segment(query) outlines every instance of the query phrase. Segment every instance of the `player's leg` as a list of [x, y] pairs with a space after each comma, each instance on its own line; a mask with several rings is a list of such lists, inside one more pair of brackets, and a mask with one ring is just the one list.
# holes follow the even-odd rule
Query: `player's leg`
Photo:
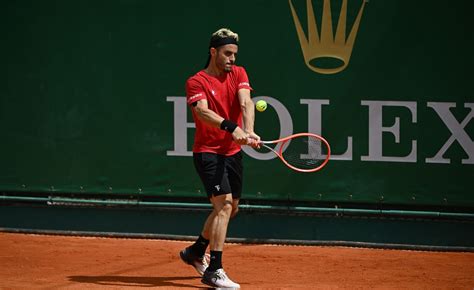
[[232, 194], [228, 194], [220, 195], [211, 197], [211, 201], [215, 214], [213, 220], [210, 220], [209, 228], [210, 238], [210, 247], [211, 251], [222, 251], [224, 244], [226, 236], [230, 216], [232, 212]]
[[202, 276], [209, 265], [210, 255], [206, 254], [206, 250], [210, 242], [210, 227], [213, 222], [216, 215], [216, 212], [213, 210], [207, 218], [200, 236], [198, 238], [194, 243], [194, 244], [184, 249], [180, 252], [180, 256], [183, 261], [188, 264], [193, 266], [200, 275]]
[[[210, 242], [211, 232], [211, 226], [214, 226], [215, 222], [215, 219], [217, 211], [214, 208], [213, 210], [206, 220], [202, 231], [201, 234], [194, 244], [189, 247], [194, 254], [195, 252], [195, 256], [201, 257], [206, 255], [205, 254], [206, 249]], [[235, 200], [234, 200], [232, 205], [231, 218], [234, 213], [234, 204]], [[211, 259], [206, 256], [206, 260], [204, 262], [206, 263], [205, 267], [207, 268], [208, 266], [207, 259]], [[211, 251], [213, 249], [212, 245], [211, 247]], [[198, 272], [200, 272], [199, 269]], [[238, 200], [237, 203], [238, 205]], [[201, 268], [203, 267], [198, 267]]]
[[210, 239], [210, 226], [215, 217], [216, 213], [213, 209], [211, 213], [209, 216], [208, 216], [205, 222], [202, 232], [201, 231], [201, 236], [208, 240]]
[[[225, 229], [225, 234], [220, 237], [215, 235], [211, 235], [211, 260], [210, 265], [203, 276], [202, 282], [213, 287], [232, 288], [240, 288], [239, 284], [235, 283], [228, 278], [222, 267], [222, 252], [217, 251], [213, 251], [213, 249], [219, 249], [221, 244], [223, 249], [227, 229]], [[225, 201], [225, 205], [227, 212], [230, 207], [230, 214], [229, 219], [237, 214], [238, 210], [238, 206], [242, 189], [242, 156], [240, 152], [236, 154], [225, 158], [225, 171], [224, 180], [227, 181], [230, 187], [231, 197], [226, 196]], [[213, 199], [216, 201], [218, 196], [214, 195]], [[229, 220], [227, 220], [227, 225], [228, 227]], [[215, 268], [219, 268], [217, 270], [213, 271]]]
[[[193, 155], [194, 164], [213, 206], [213, 211], [207, 218], [200, 236], [195, 244], [202, 238], [208, 237], [209, 242], [212, 246], [210, 254], [214, 254], [214, 262], [213, 267], [218, 269], [211, 271], [207, 268], [203, 276], [202, 282], [213, 287], [228, 288], [239, 288], [240, 286], [229, 279], [222, 268], [222, 251], [226, 235], [228, 223], [232, 210], [232, 194], [226, 194], [232, 192], [226, 167], [226, 161], [227, 157], [220, 155], [209, 153], [198, 153]], [[194, 260], [192, 264], [200, 274], [200, 271], [205, 265]], [[192, 247], [187, 247], [183, 252]], [[206, 260], [202, 259], [203, 263]]]
[[233, 199], [232, 204], [232, 211], [231, 218], [235, 217], [239, 210], [239, 203], [242, 191], [243, 179], [243, 171], [242, 156], [241, 151], [235, 154], [226, 158], [226, 170], [231, 188], [232, 196]]
[[229, 194], [213, 196], [211, 200], [214, 209], [215, 215], [214, 219], [210, 221], [210, 226], [209, 230], [210, 236], [210, 262], [209, 266], [206, 270], [201, 281], [209, 286], [221, 288], [240, 288], [240, 285], [228, 278], [222, 266], [222, 256], [228, 225], [232, 211], [233, 205], [231, 192]]
[[[215, 184], [215, 179], [222, 179], [224, 170], [223, 161], [217, 154], [207, 153], [193, 153], [193, 161], [197, 172], [206, 190], [208, 197], [210, 198], [216, 189]], [[214, 209], [205, 221], [201, 234], [195, 242], [194, 244], [182, 250], [180, 254], [181, 259], [187, 264], [192, 265], [201, 276], [204, 272], [208, 265], [209, 256], [205, 254], [207, 248], [209, 244], [209, 230], [211, 222], [214, 220], [215, 214]]]

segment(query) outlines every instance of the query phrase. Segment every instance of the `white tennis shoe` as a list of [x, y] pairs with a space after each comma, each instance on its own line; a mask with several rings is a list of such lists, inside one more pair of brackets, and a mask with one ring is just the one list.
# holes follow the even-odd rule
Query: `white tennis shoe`
[[234, 282], [229, 278], [228, 277], [224, 270], [222, 268], [215, 271], [210, 271], [206, 270], [202, 278], [201, 282], [207, 285], [215, 288], [226, 289], [240, 289], [240, 285]]

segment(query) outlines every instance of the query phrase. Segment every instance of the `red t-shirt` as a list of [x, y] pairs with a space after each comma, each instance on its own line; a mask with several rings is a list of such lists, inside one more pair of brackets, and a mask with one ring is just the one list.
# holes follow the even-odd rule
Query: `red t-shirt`
[[[247, 74], [244, 68], [234, 65], [231, 71], [218, 77], [209, 75], [203, 69], [188, 79], [186, 83], [186, 90], [187, 102], [189, 105], [202, 99], [206, 99], [208, 103], [208, 108], [224, 118], [232, 121], [236, 123], [242, 128], [242, 113], [238, 96], [239, 89], [246, 89], [253, 90], [250, 86]], [[192, 110], [193, 116], [196, 126], [195, 138], [193, 148], [193, 152], [197, 153], [202, 152], [210, 152], [230, 156], [240, 151], [240, 146], [233, 141], [232, 134], [218, 128], [215, 128], [201, 121]]]

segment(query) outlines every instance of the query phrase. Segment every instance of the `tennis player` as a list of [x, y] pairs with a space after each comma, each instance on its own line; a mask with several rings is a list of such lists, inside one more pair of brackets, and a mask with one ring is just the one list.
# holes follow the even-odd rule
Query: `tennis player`
[[[193, 158], [195, 167], [205, 188], [213, 208], [203, 227], [201, 234], [194, 244], [186, 248], [180, 252], [181, 259], [186, 263], [193, 266], [202, 277], [202, 282], [212, 287], [223, 288], [240, 288], [240, 285], [232, 281], [225, 273], [222, 263], [222, 256], [229, 220], [237, 214], [239, 201], [242, 191], [243, 171], [241, 149], [241, 145], [254, 145], [261, 139], [254, 131], [254, 104], [251, 98], [251, 88], [246, 71], [243, 67], [234, 65], [238, 51], [238, 35], [225, 27], [212, 34], [209, 46], [209, 56], [205, 69], [198, 72], [187, 80], [186, 87], [187, 103], [192, 107], [192, 113], [196, 126], [195, 138], [193, 148]], [[210, 263], [208, 264], [205, 253], [209, 244], [210, 250]]]

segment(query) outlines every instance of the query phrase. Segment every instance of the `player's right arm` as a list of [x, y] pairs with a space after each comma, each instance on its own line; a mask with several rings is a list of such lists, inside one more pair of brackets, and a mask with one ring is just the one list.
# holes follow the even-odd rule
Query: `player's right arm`
[[[221, 128], [221, 125], [224, 120], [224, 118], [219, 115], [212, 110], [208, 108], [208, 103], [206, 99], [202, 99], [195, 102], [192, 107], [197, 117], [206, 124], [213, 127], [217, 128]], [[248, 142], [248, 134], [243, 131], [238, 125], [232, 133], [233, 138], [235, 142], [241, 145], [246, 145]]]
[[216, 128], [220, 128], [220, 124], [224, 121], [224, 118], [219, 115], [212, 110], [208, 108], [208, 103], [206, 99], [202, 99], [192, 104], [192, 108], [198, 118], [206, 124]]

